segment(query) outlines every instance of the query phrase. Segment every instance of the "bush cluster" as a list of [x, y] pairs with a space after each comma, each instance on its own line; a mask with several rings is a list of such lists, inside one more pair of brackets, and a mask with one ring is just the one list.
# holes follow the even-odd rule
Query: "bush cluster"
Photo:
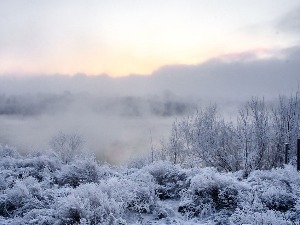
[[77, 159], [67, 164], [62, 163], [55, 155], [36, 154], [25, 157], [20, 156], [13, 148], [5, 147], [0, 147], [0, 208], [0, 224], [116, 224], [150, 224], [154, 223], [169, 224], [196, 224], [205, 221], [210, 224], [299, 224], [300, 218], [300, 176], [293, 166], [264, 171], [258, 170], [251, 172], [247, 178], [243, 177], [242, 171], [231, 173], [219, 172], [214, 168], [199, 168], [183, 169], [179, 166], [166, 161], [158, 161], [140, 168], [112, 167], [108, 165], [99, 165], [94, 158]]

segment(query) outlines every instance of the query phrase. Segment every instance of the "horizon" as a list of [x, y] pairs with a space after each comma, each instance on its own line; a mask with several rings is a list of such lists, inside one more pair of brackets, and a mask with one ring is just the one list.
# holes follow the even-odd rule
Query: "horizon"
[[276, 48], [272, 49], [262, 48], [247, 50], [246, 51], [230, 52], [214, 56], [206, 59], [201, 62], [191, 64], [179, 63], [168, 64], [159, 66], [149, 73], [132, 73], [124, 74], [120, 76], [115, 76], [112, 74], [107, 73], [91, 74], [83, 72], [67, 73], [34, 73], [12, 72], [0, 73], [0, 77], [6, 77], [21, 78], [21, 77], [25, 78], [44, 76], [50, 77], [53, 76], [59, 76], [78, 77], [82, 76], [101, 77], [107, 77], [116, 79], [129, 77], [136, 76], [148, 77], [155, 76], [160, 70], [164, 70], [165, 68], [180, 67], [197, 67], [216, 62], [222, 64], [232, 64], [236, 62], [241, 63], [248, 63], [268, 60], [277, 59], [281, 61], [288, 61], [286, 53], [291, 49], [296, 49], [300, 47], [300, 45], [292, 45], [285, 48]]

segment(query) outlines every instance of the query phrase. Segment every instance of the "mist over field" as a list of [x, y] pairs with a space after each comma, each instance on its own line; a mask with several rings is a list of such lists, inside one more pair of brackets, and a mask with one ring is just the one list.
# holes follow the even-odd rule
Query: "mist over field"
[[106, 75], [90, 76], [79, 74], [72, 76], [53, 75], [43, 76], [38, 74], [26, 77], [22, 77], [17, 74], [3, 74], [0, 78], [0, 143], [14, 145], [22, 152], [29, 152], [33, 150], [49, 148], [49, 140], [60, 131], [77, 133], [84, 138], [86, 151], [94, 152], [99, 159], [103, 159], [114, 163], [119, 163], [138, 153], [148, 152], [151, 146], [159, 146], [161, 141], [168, 139], [172, 124], [175, 120], [183, 117], [191, 113], [200, 107], [216, 103], [219, 111], [225, 118], [234, 120], [240, 106], [253, 96], [263, 97], [268, 102], [276, 101], [279, 95], [289, 95], [298, 89], [300, 80], [300, 48], [296, 46], [291, 48], [279, 50], [270, 56], [261, 58], [253, 52], [248, 52], [238, 55], [227, 55], [212, 59], [202, 64], [196, 65], [170, 65], [161, 68], [147, 76], [132, 75], [127, 77], [117, 78], [112, 78]]

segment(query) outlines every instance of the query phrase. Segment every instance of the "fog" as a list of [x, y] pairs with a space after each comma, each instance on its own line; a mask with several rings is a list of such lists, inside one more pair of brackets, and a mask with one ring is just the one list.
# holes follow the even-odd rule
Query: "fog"
[[112, 78], [106, 75], [101, 75], [92, 77], [84, 74], [78, 74], [73, 76], [55, 75], [39, 75], [25, 76], [21, 74], [1, 74], [0, 79], [0, 143], [16, 146], [20, 151], [27, 152], [38, 150], [45, 150], [49, 148], [49, 140], [60, 131], [68, 133], [79, 133], [85, 141], [85, 150], [96, 154], [99, 159], [106, 160], [113, 163], [119, 163], [138, 153], [149, 151], [152, 139], [154, 147], [159, 146], [160, 141], [167, 140], [173, 121], [189, 114], [197, 108], [212, 103], [216, 103], [221, 113], [233, 118], [241, 105], [253, 96], [264, 97], [266, 101], [274, 101], [280, 95], [289, 95], [298, 89], [300, 80], [300, 48], [296, 46], [291, 48], [278, 50], [269, 57], [259, 57], [253, 52], [244, 53], [238, 57], [226, 56], [219, 57], [198, 65], [170, 65], [161, 68], [147, 76], [133, 75], [120, 78]]

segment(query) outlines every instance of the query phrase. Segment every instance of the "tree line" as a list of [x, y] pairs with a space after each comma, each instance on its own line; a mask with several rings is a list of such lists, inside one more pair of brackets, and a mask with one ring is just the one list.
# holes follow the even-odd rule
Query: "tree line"
[[299, 91], [288, 97], [280, 96], [276, 103], [270, 104], [265, 102], [265, 100], [254, 97], [243, 105], [239, 110], [236, 120], [228, 121], [218, 113], [216, 105], [209, 105], [208, 107], [198, 110], [192, 114], [180, 120], [176, 120], [173, 124], [169, 140], [158, 150], [151, 150], [151, 160], [169, 160], [175, 164], [179, 164], [186, 167], [200, 166], [201, 167], [215, 167], [219, 170], [228, 172], [233, 171], [243, 170], [246, 176], [253, 170], [262, 169], [269, 169], [282, 166], [285, 162], [285, 143], [289, 143], [290, 148], [289, 155], [289, 164], [296, 164], [297, 138], [300, 138], [300, 108]]

